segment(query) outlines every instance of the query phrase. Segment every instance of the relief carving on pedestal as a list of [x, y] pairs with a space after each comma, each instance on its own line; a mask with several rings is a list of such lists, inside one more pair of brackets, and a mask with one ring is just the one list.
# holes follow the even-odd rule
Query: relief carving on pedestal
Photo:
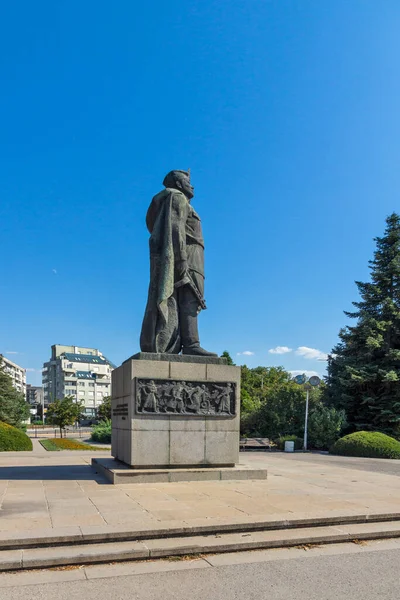
[[165, 414], [174, 415], [227, 417], [236, 415], [236, 384], [232, 382], [192, 382], [136, 378], [136, 413], [143, 414]]

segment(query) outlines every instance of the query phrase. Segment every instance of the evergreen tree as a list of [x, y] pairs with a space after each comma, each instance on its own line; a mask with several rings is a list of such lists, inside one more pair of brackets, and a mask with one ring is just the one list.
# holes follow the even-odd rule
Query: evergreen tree
[[16, 427], [20, 427], [23, 421], [29, 417], [29, 406], [25, 399], [23, 394], [17, 391], [13, 386], [11, 377], [6, 373], [0, 356], [0, 420], [8, 424]]
[[228, 351], [224, 351], [221, 356], [221, 358], [226, 358], [227, 360], [227, 364], [233, 366], [231, 365], [235, 365], [235, 364], [231, 356]]
[[383, 237], [375, 238], [376, 248], [373, 261], [369, 261], [371, 273], [371, 281], [367, 283], [356, 282], [362, 301], [352, 303], [357, 310], [353, 312], [344, 312], [347, 316], [358, 321], [354, 326], [347, 326], [339, 332], [340, 341], [333, 350], [328, 362], [327, 397], [329, 403], [339, 409], [345, 409], [350, 427], [357, 430], [364, 429], [375, 430], [399, 437], [400, 433], [400, 216], [394, 213], [386, 219], [386, 229]]

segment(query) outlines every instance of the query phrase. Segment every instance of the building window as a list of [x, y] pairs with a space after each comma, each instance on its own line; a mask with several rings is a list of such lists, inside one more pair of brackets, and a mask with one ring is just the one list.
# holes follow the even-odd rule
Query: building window
[[89, 385], [88, 383], [89, 387], [93, 387], [96, 385], [94, 383], [90, 382], [89, 381]]
[[85, 386], [85, 382], [79, 382], [79, 386]]

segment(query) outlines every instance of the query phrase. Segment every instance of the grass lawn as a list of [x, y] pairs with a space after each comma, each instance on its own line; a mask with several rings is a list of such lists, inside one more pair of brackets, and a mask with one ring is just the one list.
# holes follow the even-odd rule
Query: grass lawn
[[108, 451], [109, 449], [82, 443], [75, 440], [64, 438], [54, 438], [50, 439], [46, 439], [40, 440], [41, 445], [48, 451], [75, 450], [102, 451]]

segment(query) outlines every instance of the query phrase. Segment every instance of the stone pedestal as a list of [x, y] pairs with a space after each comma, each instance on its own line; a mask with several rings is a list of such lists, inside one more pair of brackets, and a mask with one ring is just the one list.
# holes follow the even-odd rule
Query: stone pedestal
[[112, 456], [135, 469], [194, 467], [231, 467], [238, 463], [239, 454], [240, 400], [240, 368], [226, 365], [225, 359], [201, 357], [139, 353], [126, 361], [112, 373]]

